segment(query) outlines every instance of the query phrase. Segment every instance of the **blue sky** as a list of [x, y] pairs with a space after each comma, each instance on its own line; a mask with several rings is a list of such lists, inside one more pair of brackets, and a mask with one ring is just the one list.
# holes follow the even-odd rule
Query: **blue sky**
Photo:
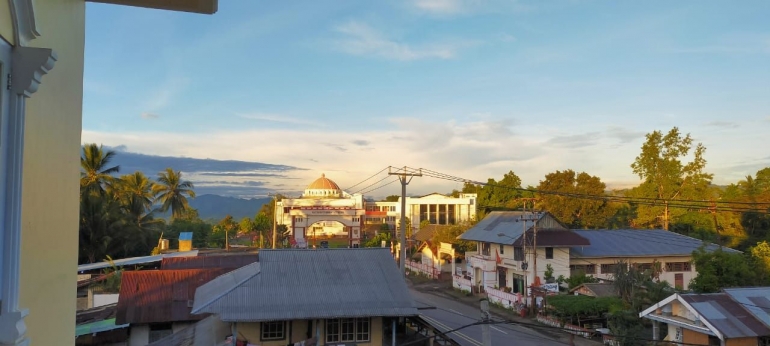
[[[216, 15], [210, 16], [88, 3], [83, 141], [101, 143], [141, 154], [260, 162], [304, 168], [292, 173], [293, 180], [265, 180], [263, 186], [295, 191], [323, 172], [342, 185], [351, 185], [389, 165], [422, 167], [474, 179], [498, 178], [511, 169], [532, 186], [554, 170], [572, 169], [596, 175], [613, 188], [639, 183], [629, 167], [639, 152], [645, 133], [679, 127], [707, 147], [708, 171], [715, 173], [715, 183], [731, 183], [770, 164], [770, 155], [764, 146], [770, 125], [770, 1], [743, 1], [739, 7], [723, 1], [671, 2], [421, 0], [407, 1], [283, 1], [223, 0]], [[457, 185], [424, 179], [413, 185], [414, 192], [449, 191]], [[204, 181], [205, 176], [190, 171], [195, 180]]]

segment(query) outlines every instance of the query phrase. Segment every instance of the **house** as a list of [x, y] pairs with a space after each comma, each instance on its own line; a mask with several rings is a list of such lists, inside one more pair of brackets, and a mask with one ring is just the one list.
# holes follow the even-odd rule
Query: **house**
[[509, 293], [527, 295], [525, 288], [545, 282], [546, 270], [553, 268], [553, 277], [569, 276], [569, 248], [575, 246], [588, 246], [589, 242], [574, 231], [568, 229], [548, 212], [493, 211], [476, 225], [458, 237], [458, 239], [478, 242], [477, 252], [466, 252], [467, 268], [465, 274], [470, 280], [477, 291], [483, 291], [493, 287], [506, 288]]
[[314, 337], [323, 344], [388, 345], [397, 332], [396, 323], [399, 318], [417, 317], [418, 311], [404, 280], [388, 248], [351, 248], [347, 249], [298, 249], [264, 250], [260, 253], [260, 261], [223, 275], [202, 286], [196, 291], [192, 314], [214, 314], [221, 320], [231, 324], [234, 336], [240, 341], [267, 346], [287, 345]]
[[77, 312], [76, 321], [76, 338], [75, 342], [76, 346], [125, 346], [128, 338], [128, 324], [119, 325], [115, 323], [115, 319], [117, 308], [117, 304], [109, 304]]
[[[74, 343], [76, 301], [71, 297], [78, 278], [73, 269], [78, 259], [79, 181], [80, 166], [77, 158], [81, 147], [84, 54], [85, 40], [86, 0], [0, 0], [0, 115], [3, 124], [0, 128], [0, 198], [3, 225], [0, 229], [0, 295], [3, 299], [0, 315], [0, 345], [27, 345], [30, 341], [36, 345], [58, 345]], [[217, 8], [217, 0], [189, 0], [167, 1], [135, 0], [98, 0], [102, 3], [129, 5], [170, 10], [213, 14]]]
[[738, 288], [724, 289], [722, 293], [708, 294], [675, 294], [657, 303], [639, 314], [639, 316], [653, 321], [653, 339], [657, 340], [662, 322], [666, 327], [666, 335], [662, 340], [676, 343], [689, 344], [730, 346], [735, 345], [770, 345], [770, 287], [756, 287], [752, 288]]
[[569, 293], [576, 295], [581, 295], [593, 297], [617, 297], [619, 296], [618, 292], [613, 283], [584, 283], [570, 289]]
[[[668, 282], [678, 289], [688, 290], [689, 283], [697, 274], [696, 269], [692, 263], [692, 253], [705, 243], [701, 240], [663, 230], [648, 230], [622, 229], [620, 230], [574, 230], [577, 234], [589, 240], [591, 246], [581, 247], [572, 247], [570, 252], [569, 267], [571, 274], [581, 271], [586, 274], [602, 279], [610, 279], [617, 261], [624, 260], [636, 266], [641, 269], [650, 270], [658, 266], [660, 280]], [[721, 247], [714, 244], [706, 243], [706, 251], [713, 251]], [[722, 247], [723, 251], [734, 252], [739, 251]]]

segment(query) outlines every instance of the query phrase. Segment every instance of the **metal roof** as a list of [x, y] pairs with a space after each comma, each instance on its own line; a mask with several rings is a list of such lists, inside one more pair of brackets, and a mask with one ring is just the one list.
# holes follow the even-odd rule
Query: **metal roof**
[[258, 254], [249, 253], [247, 254], [219, 255], [188, 257], [179, 257], [163, 258], [161, 262], [161, 270], [178, 269], [190, 269], [213, 268], [228, 268], [235, 269], [258, 261]]
[[593, 293], [594, 297], [615, 297], [619, 296], [618, 292], [613, 283], [584, 283], [574, 288], [569, 290], [569, 294], [579, 290], [582, 286], [583, 287]]
[[193, 238], [193, 232], [180, 232], [178, 240], [192, 240]]
[[207, 269], [166, 270], [124, 271], [121, 276], [121, 286], [116, 315], [116, 323], [141, 323], [189, 321], [199, 320], [207, 316], [191, 315], [191, 302], [195, 295], [195, 290], [202, 285], [231, 270], [226, 268], [209, 268]]
[[766, 325], [770, 327], [770, 287], [753, 287], [751, 288], [729, 288], [723, 289], [723, 291], [750, 313], [757, 319]]
[[113, 260], [112, 262], [107, 261], [80, 265], [78, 267], [78, 272], [94, 270], [112, 267], [113, 263], [117, 267], [157, 262], [161, 261], [164, 258], [174, 257], [197, 256], [198, 252], [197, 250], [192, 250], [194, 251], [178, 252], [158, 255], [137, 257]]
[[[570, 253], [571, 257], [629, 257], [652, 256], [688, 256], [705, 243], [701, 240], [689, 237], [673, 232], [657, 229], [649, 230], [627, 229], [619, 230], [573, 230], [579, 235], [589, 240], [591, 245], [587, 247], [572, 247]], [[708, 242], [707, 251], [714, 251], [720, 247]], [[723, 251], [730, 252], [739, 252], [729, 248], [723, 247]]]
[[230, 330], [230, 326], [217, 319], [216, 316], [210, 316], [206, 318], [161, 339], [147, 345], [148, 346], [183, 346], [206, 345], [229, 346], [233, 343], [227, 343], [224, 337]]
[[260, 261], [222, 276], [201, 287], [196, 293], [193, 311], [197, 313], [216, 313], [224, 321], [254, 322], [259, 321], [375, 316], [414, 316], [418, 313], [403, 276], [400, 272], [389, 250], [385, 248], [358, 248], [354, 249], [297, 249], [263, 250], [260, 255]]
[[770, 335], [770, 329], [746, 310], [742, 305], [732, 299], [728, 294], [722, 293], [714, 294], [684, 294], [679, 296], [697, 311], [698, 314], [727, 338], [739, 338], [763, 336]]
[[[536, 231], [537, 240], [536, 238], [537, 247], [560, 247], [583, 246], [589, 246], [591, 245], [588, 240], [571, 230], [563, 230], [559, 229], [555, 230], [545, 229]], [[513, 245], [517, 247], [524, 246], [532, 246], [535, 233], [533, 230], [525, 232], [526, 236], [518, 238]]]
[[[525, 229], [528, 230], [534, 226], [534, 221], [526, 218], [532, 218], [536, 214], [532, 212], [514, 211], [493, 211], [477, 224], [458, 237], [458, 239], [491, 243], [504, 244], [510, 245], [524, 233]], [[538, 223], [539, 227], [544, 217], [548, 215], [552, 222], [558, 223], [550, 214], [544, 213], [539, 213]]]
[[129, 327], [129, 324], [123, 324], [119, 325], [115, 323], [116, 318], [110, 319], [88, 323], [76, 326], [76, 337], [80, 336], [118, 329], [125, 328]]

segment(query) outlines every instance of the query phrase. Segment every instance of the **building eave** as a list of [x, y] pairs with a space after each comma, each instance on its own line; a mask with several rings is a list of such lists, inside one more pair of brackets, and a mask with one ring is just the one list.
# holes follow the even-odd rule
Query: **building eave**
[[218, 8], [218, 0], [166, 0], [162, 1], [152, 0], [85, 0], [88, 2], [121, 5], [146, 8], [184, 12], [203, 14], [213, 14], [217, 12]]

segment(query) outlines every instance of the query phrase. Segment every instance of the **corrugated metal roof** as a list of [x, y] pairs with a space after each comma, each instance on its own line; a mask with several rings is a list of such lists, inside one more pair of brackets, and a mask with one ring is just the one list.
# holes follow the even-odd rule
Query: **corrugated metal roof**
[[736, 338], [753, 337], [770, 335], [770, 329], [764, 324], [757, 319], [740, 304], [732, 299], [728, 294], [722, 293], [715, 294], [684, 294], [679, 296], [692, 306], [701, 316], [704, 319], [727, 338]]
[[225, 336], [229, 330], [229, 325], [222, 322], [215, 316], [210, 316], [202, 320], [175, 333], [147, 345], [148, 346], [182, 346], [205, 345], [218, 345], [229, 346], [231, 343], [225, 344]]
[[[559, 247], [582, 246], [587, 246], [591, 245], [587, 239], [570, 230], [551, 230], [546, 229], [537, 231], [537, 247]], [[535, 232], [531, 230], [526, 232], [526, 237], [521, 237], [514, 242], [513, 246], [531, 246]], [[524, 244], [524, 239], [527, 238], [526, 244]]]
[[76, 337], [83, 335], [92, 334], [107, 331], [129, 327], [129, 324], [123, 324], [119, 325], [115, 323], [116, 318], [110, 319], [88, 323], [76, 326]]
[[216, 313], [224, 321], [259, 321], [374, 316], [413, 316], [419, 314], [405, 282], [388, 248], [360, 248], [356, 249], [320, 249], [316, 250], [300, 249], [262, 250], [260, 261], [222, 276], [201, 287], [196, 294], [194, 311], [202, 313]]
[[228, 268], [235, 269], [258, 261], [258, 254], [253, 254], [224, 255], [199, 256], [193, 257], [184, 257], [164, 258], [161, 262], [161, 270], [180, 269], [222, 268]]
[[569, 290], [569, 294], [579, 290], [581, 287], [585, 287], [585, 288], [593, 293], [595, 297], [615, 297], [619, 296], [618, 292], [613, 283], [584, 283], [574, 288]]
[[196, 249], [192, 251], [180, 252], [158, 255], [137, 257], [113, 260], [112, 263], [108, 261], [79, 265], [78, 268], [78, 272], [94, 270], [112, 267], [113, 264], [118, 267], [130, 265], [135, 265], [156, 262], [160, 262], [163, 258], [193, 256], [197, 256], [198, 252]]
[[193, 236], [193, 232], [180, 232], [178, 240], [192, 240]]
[[750, 288], [732, 288], [724, 289], [723, 291], [739, 304], [740, 304], [757, 319], [767, 326], [770, 326], [770, 287], [754, 287]]
[[548, 218], [548, 228], [553, 225], [558, 226], [558, 222], [549, 213], [537, 213], [518, 211], [493, 211], [477, 224], [458, 237], [458, 239], [483, 242], [510, 245], [524, 233], [525, 229], [528, 230], [534, 226], [534, 221], [526, 219], [533, 219], [535, 214], [538, 214], [538, 227], [544, 226], [544, 218]]
[[[571, 257], [627, 257], [650, 256], [679, 256], [690, 255], [703, 244], [702, 240], [689, 237], [673, 232], [662, 230], [651, 230], [623, 229], [621, 230], [573, 230], [579, 235], [589, 240], [591, 245], [587, 247], [572, 247], [570, 253]], [[707, 251], [713, 251], [720, 247], [710, 242], [707, 247]], [[739, 252], [732, 249], [723, 247], [725, 252]]]
[[141, 323], [187, 321], [199, 320], [205, 316], [190, 314], [191, 302], [194, 298], [196, 288], [231, 270], [226, 268], [211, 268], [209, 269], [166, 270], [128, 271], [122, 273], [120, 294], [117, 308], [116, 319], [118, 324], [131, 323]]
[[419, 241], [427, 241], [431, 240], [436, 232], [443, 229], [451, 227], [447, 225], [428, 225], [421, 228], [418, 232], [414, 234], [413, 239]]

